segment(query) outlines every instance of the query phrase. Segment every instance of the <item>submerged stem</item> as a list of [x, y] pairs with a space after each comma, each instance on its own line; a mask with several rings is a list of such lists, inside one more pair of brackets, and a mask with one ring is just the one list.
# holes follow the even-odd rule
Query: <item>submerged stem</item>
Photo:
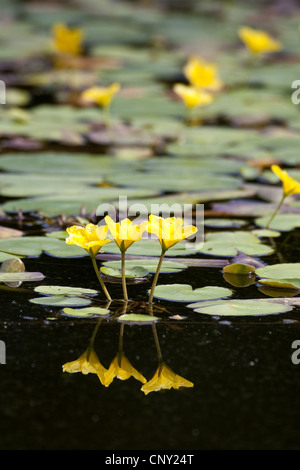
[[166, 250], [162, 250], [162, 251], [157, 268], [153, 281], [150, 293], [149, 300], [149, 304], [151, 304], [153, 300], [154, 291], [156, 286], [159, 274], [163, 260], [164, 256], [165, 256]]
[[112, 300], [106, 287], [98, 269], [97, 263], [95, 257], [96, 256], [91, 256], [92, 263], [97, 277], [101, 286], [108, 301], [110, 301]]

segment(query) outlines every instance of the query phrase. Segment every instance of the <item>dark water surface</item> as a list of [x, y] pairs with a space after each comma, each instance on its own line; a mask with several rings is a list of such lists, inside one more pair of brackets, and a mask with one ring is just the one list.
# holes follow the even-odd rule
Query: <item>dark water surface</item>
[[[219, 449], [300, 449], [300, 409], [299, 405], [300, 367], [291, 362], [291, 343], [300, 338], [298, 311], [252, 319], [225, 319], [198, 314], [180, 304], [159, 302], [169, 310], [159, 316], [164, 320], [155, 325], [164, 360], [173, 371], [194, 383], [194, 387], [150, 393], [146, 396], [140, 389], [142, 384], [133, 378], [125, 381], [115, 379], [108, 388], [103, 386], [96, 375], [70, 374], [62, 372], [62, 365], [79, 357], [86, 349], [98, 319], [89, 320], [55, 317], [60, 308], [47, 308], [29, 303], [28, 299], [36, 296], [32, 291], [25, 293], [3, 291], [1, 295], [1, 316], [0, 337], [6, 344], [6, 364], [0, 365], [0, 411], [0, 449], [15, 449], [176, 450]], [[59, 260], [44, 256], [37, 260], [27, 261], [27, 270], [42, 270], [46, 276], [45, 284], [69, 285], [98, 288], [88, 260]], [[150, 381], [157, 367], [157, 357], [151, 325], [126, 325], [124, 331], [124, 352], [135, 368]], [[118, 321], [103, 320], [100, 325], [94, 346], [101, 363], [107, 368], [117, 352], [120, 328]], [[188, 279], [186, 271], [169, 277], [168, 281], [189, 282], [195, 285], [229, 285], [223, 282], [220, 269], [190, 270]], [[146, 284], [129, 288], [129, 296], [141, 299], [150, 285]], [[255, 297], [259, 296], [256, 286], [243, 290]], [[169, 320], [170, 315], [178, 314], [187, 318], [181, 320]], [[242, 289], [237, 288], [234, 295], [242, 296]], [[162, 275], [160, 283], [166, 282], [166, 275]], [[35, 286], [22, 284], [28, 289]]]

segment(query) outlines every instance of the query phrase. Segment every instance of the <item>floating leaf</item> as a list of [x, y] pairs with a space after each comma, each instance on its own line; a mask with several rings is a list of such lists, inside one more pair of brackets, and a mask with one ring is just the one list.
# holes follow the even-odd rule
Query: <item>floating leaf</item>
[[[145, 269], [149, 273], [155, 273], [157, 269], [158, 263], [158, 259], [150, 259], [144, 258], [146, 259], [138, 259], [126, 260], [126, 268], [131, 268], [141, 267]], [[182, 263], [179, 263], [174, 261], [164, 260], [161, 267], [160, 272], [163, 273], [169, 273], [180, 272], [188, 267]], [[116, 269], [121, 269], [121, 261], [110, 261], [103, 264], [107, 267], [110, 267]]]
[[159, 318], [158, 317], [142, 314], [125, 314], [119, 316], [118, 319], [119, 322], [131, 323], [138, 324], [146, 324], [153, 323], [159, 320]]
[[240, 219], [236, 219], [216, 218], [209, 218], [204, 221], [204, 224], [209, 227], [220, 228], [237, 228], [241, 227], [247, 223], [245, 220]]
[[244, 275], [228, 273], [224, 272], [223, 275], [224, 280], [233, 286], [238, 287], [247, 287], [256, 283], [256, 278], [255, 274], [251, 273], [253, 274]]
[[261, 243], [258, 237], [256, 237], [253, 233], [242, 231], [232, 231], [228, 232], [223, 232], [207, 233], [206, 240], [200, 250], [201, 253], [217, 256], [235, 256], [240, 252], [250, 256], [261, 256], [273, 253], [274, 249], [270, 246]]
[[76, 309], [67, 307], [62, 310], [62, 313], [67, 316], [79, 318], [83, 318], [99, 316], [105, 316], [109, 314], [110, 312], [109, 310], [104, 308], [98, 307], [92, 307], [80, 308]]
[[161, 299], [168, 300], [176, 302], [188, 302], [204, 300], [217, 299], [225, 297], [228, 297], [232, 295], [232, 291], [226, 288], [213, 286], [209, 286], [198, 288], [193, 290], [192, 286], [187, 284], [168, 284], [166, 285], [158, 285], [155, 290], [154, 297]]
[[263, 299], [263, 301], [250, 299], [244, 299], [242, 300], [229, 300], [217, 303], [213, 302], [207, 302], [202, 307], [200, 303], [191, 306], [195, 312], [215, 316], [259, 316], [283, 313], [293, 310], [293, 306], [280, 304], [275, 302], [269, 302]]
[[[300, 215], [292, 213], [288, 213], [284, 214], [280, 214], [276, 215], [272, 221], [269, 226], [271, 230], [282, 232], [292, 231], [296, 228], [300, 227]], [[260, 217], [255, 219], [255, 224], [262, 227], [266, 227], [269, 221], [272, 214], [268, 215], [270, 216]]]
[[44, 286], [39, 286], [34, 289], [35, 292], [46, 295], [65, 296], [82, 296], [80, 295], [87, 296], [94, 296], [98, 294], [98, 291], [97, 291], [93, 289], [75, 287], [63, 286], [58, 286], [46, 285]]
[[2, 264], [0, 270], [1, 273], [13, 273], [25, 271], [25, 266], [22, 260], [18, 258], [12, 258], [5, 260]]
[[255, 272], [255, 268], [251, 265], [238, 263], [234, 263], [224, 267], [223, 270], [224, 272], [239, 275], [248, 275]]
[[10, 283], [11, 282], [19, 282], [30, 281], [34, 282], [43, 280], [45, 276], [42, 273], [38, 272], [0, 272], [0, 282]]
[[300, 263], [280, 263], [278, 264], [270, 265], [256, 269], [256, 273], [259, 277], [263, 278], [284, 279], [293, 279], [297, 278], [300, 279]]
[[[128, 278], [141, 278], [146, 277], [149, 273], [149, 271], [141, 266], [134, 266], [131, 268], [125, 269], [125, 276]], [[119, 269], [107, 266], [101, 267], [101, 272], [107, 276], [115, 277], [120, 278], [122, 277], [122, 273], [121, 269]]]
[[292, 279], [262, 279], [258, 282], [261, 284], [275, 288], [290, 289], [299, 290], [300, 288], [300, 279], [294, 279], [290, 278]]
[[91, 300], [87, 298], [78, 297], [74, 297], [62, 295], [51, 295], [51, 296], [35, 298], [28, 300], [32, 303], [45, 306], [52, 306], [67, 307], [86, 306], [90, 304]]

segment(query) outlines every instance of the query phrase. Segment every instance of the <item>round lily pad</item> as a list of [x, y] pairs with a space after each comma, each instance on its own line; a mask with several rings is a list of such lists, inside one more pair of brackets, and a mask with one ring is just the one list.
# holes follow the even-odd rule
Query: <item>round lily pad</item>
[[196, 308], [193, 309], [195, 312], [215, 316], [258, 316], [276, 314], [284, 313], [292, 310], [293, 306], [283, 304], [274, 302], [269, 302], [263, 299], [263, 301], [250, 299], [243, 300], [229, 300], [217, 303], [213, 302], [207, 302], [202, 307], [200, 303], [198, 303]]
[[284, 279], [296, 279], [296, 278], [300, 279], [300, 263], [280, 263], [278, 264], [270, 265], [256, 269], [256, 273], [259, 277], [263, 278]]
[[98, 291], [97, 291], [93, 289], [64, 286], [44, 285], [46, 286], [39, 286], [34, 289], [35, 292], [46, 295], [52, 295], [79, 296], [84, 295], [93, 296], [98, 294]]
[[45, 276], [42, 273], [38, 272], [0, 272], [0, 282], [19, 282], [30, 281], [34, 282], [43, 280]]
[[223, 270], [224, 272], [239, 275], [248, 275], [255, 272], [255, 270], [254, 266], [245, 264], [238, 263], [234, 263], [226, 266], [224, 266]]
[[118, 320], [120, 322], [130, 323], [139, 324], [150, 324], [155, 322], [159, 320], [159, 318], [154, 316], [147, 315], [141, 314], [126, 314], [118, 316]]
[[109, 314], [110, 312], [109, 310], [104, 308], [98, 307], [94, 307], [74, 308], [67, 307], [62, 310], [63, 314], [67, 316], [79, 318], [83, 318], [99, 316], [105, 316]]
[[[157, 269], [158, 259], [150, 259], [144, 258], [146, 259], [138, 259], [126, 260], [126, 268], [131, 268], [129, 269], [140, 267], [144, 268], [149, 273], [155, 273]], [[182, 263], [179, 263], [174, 261], [164, 260], [160, 269], [160, 273], [169, 273], [180, 272], [188, 267]], [[116, 269], [121, 269], [121, 261], [111, 261], [109, 262], [105, 262], [104, 266]]]
[[202, 288], [193, 289], [191, 285], [185, 284], [168, 284], [166, 285], [161, 285], [157, 286], [154, 293], [154, 297], [165, 300], [176, 302], [196, 302], [202, 300], [218, 299], [231, 296], [233, 292], [229, 289], [221, 287], [211, 286], [202, 287]]
[[87, 298], [78, 297], [74, 297], [62, 295], [50, 295], [52, 296], [34, 298], [29, 300], [32, 303], [45, 306], [52, 306], [67, 307], [86, 306], [90, 304], [91, 300]]
[[[141, 266], [134, 266], [131, 268], [125, 269], [125, 277], [128, 278], [141, 278], [146, 277], [149, 273], [149, 271]], [[122, 273], [121, 269], [111, 267], [107, 266], [103, 266], [105, 267], [101, 267], [100, 271], [107, 276], [115, 277], [120, 278], [122, 277]]]

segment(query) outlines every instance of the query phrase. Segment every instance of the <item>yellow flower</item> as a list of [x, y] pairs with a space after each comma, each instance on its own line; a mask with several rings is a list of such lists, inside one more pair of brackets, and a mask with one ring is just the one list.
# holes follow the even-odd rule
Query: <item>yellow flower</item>
[[271, 165], [271, 170], [281, 179], [283, 186], [284, 197], [297, 193], [300, 193], [300, 183], [298, 182], [288, 175], [286, 171], [282, 170], [279, 166], [275, 165]]
[[140, 240], [147, 226], [147, 222], [140, 224], [133, 224], [131, 220], [126, 218], [120, 222], [115, 223], [110, 216], [105, 216], [105, 221], [113, 237], [121, 252], [125, 252], [134, 242]]
[[191, 388], [195, 385], [191, 382], [176, 374], [162, 361], [159, 365], [152, 379], [144, 384], [141, 389], [146, 395], [153, 391], [158, 391], [164, 389], [172, 389], [170, 388], [178, 389], [181, 387], [187, 387]]
[[274, 39], [269, 35], [265, 32], [260, 30], [256, 30], [245, 26], [239, 29], [238, 34], [240, 38], [249, 49], [255, 54], [275, 52], [282, 49], [282, 43]]
[[54, 25], [53, 30], [54, 38], [53, 42], [55, 50], [60, 53], [76, 56], [80, 55], [82, 52], [82, 48], [83, 34], [82, 30], [78, 28], [70, 29], [64, 24], [59, 23]]
[[81, 95], [82, 100], [88, 102], [95, 103], [99, 106], [104, 108], [109, 106], [115, 94], [119, 92], [121, 87], [119, 83], [114, 83], [107, 87], [97, 87], [99, 86], [92, 87], [84, 91]]
[[210, 104], [213, 100], [213, 96], [206, 91], [192, 86], [188, 86], [183, 84], [178, 83], [174, 85], [173, 90], [183, 101], [187, 108], [193, 108]]
[[199, 58], [195, 57], [191, 57], [186, 64], [183, 69], [184, 74], [192, 86], [197, 87], [201, 87], [206, 88], [210, 90], [218, 90], [222, 87], [222, 82], [218, 76], [218, 72], [217, 68], [214, 64], [208, 63]]
[[147, 227], [147, 231], [156, 235], [160, 241], [163, 251], [167, 251], [171, 247], [180, 241], [196, 233], [198, 229], [194, 225], [187, 226], [183, 226], [183, 219], [174, 217], [164, 219], [155, 215], [151, 214], [149, 217], [149, 221]]
[[147, 381], [144, 376], [140, 373], [132, 366], [130, 362], [126, 357], [123, 352], [118, 352], [116, 356], [111, 363], [104, 377], [104, 384], [107, 388], [111, 384], [115, 377], [121, 380], [127, 380], [132, 376], [137, 380], [145, 384]]
[[68, 228], [67, 229], [69, 236], [66, 240], [67, 244], [80, 246], [88, 252], [91, 256], [95, 256], [103, 245], [110, 242], [110, 240], [106, 239], [108, 230], [108, 226], [98, 226], [90, 223], [84, 227], [80, 227], [75, 225]]
[[107, 369], [103, 367], [99, 360], [97, 355], [93, 348], [88, 348], [77, 360], [67, 363], [62, 366], [63, 372], [76, 373], [80, 372], [85, 375], [92, 373], [96, 374], [100, 380], [103, 385], [106, 371], [107, 373]]

